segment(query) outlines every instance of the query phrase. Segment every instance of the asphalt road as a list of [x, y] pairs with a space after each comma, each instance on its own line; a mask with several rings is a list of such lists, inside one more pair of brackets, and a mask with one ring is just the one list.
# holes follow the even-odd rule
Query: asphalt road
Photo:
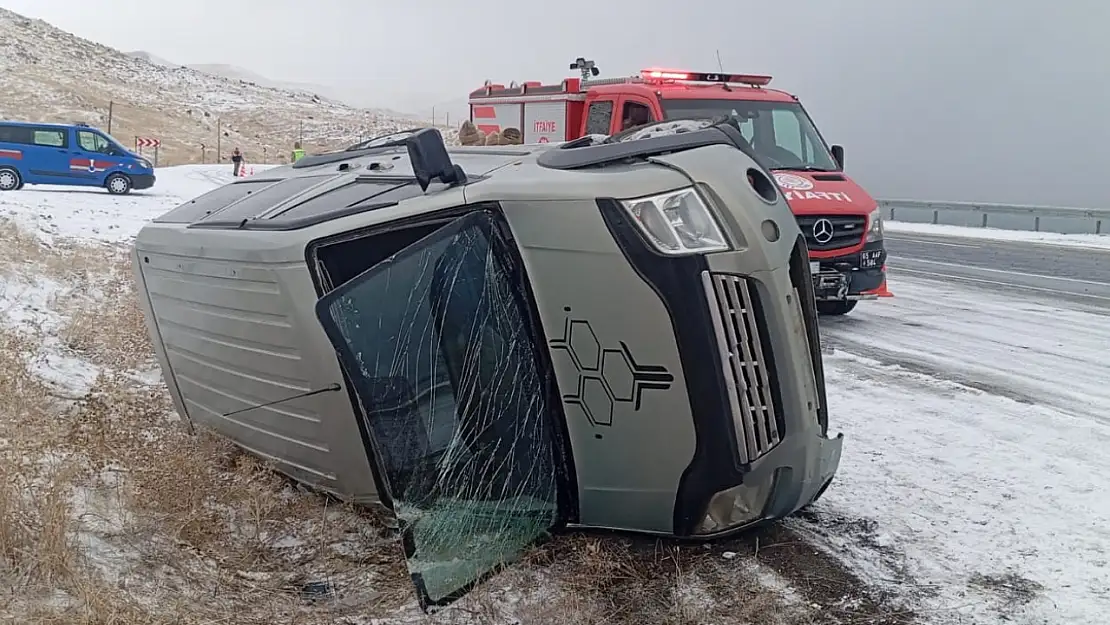
[[998, 241], [946, 236], [887, 233], [888, 269], [895, 279], [899, 274], [922, 278], [958, 282], [1016, 295], [1025, 294], [1038, 300], [1055, 299], [1110, 311], [1110, 249], [1069, 247], [1048, 244]]

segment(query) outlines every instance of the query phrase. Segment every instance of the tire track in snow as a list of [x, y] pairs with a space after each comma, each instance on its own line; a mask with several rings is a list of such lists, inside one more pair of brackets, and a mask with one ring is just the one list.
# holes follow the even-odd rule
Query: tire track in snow
[[1110, 423], [1110, 384], [1110, 324], [1105, 316], [1051, 305], [1026, 298], [1009, 297], [961, 285], [930, 280], [897, 278], [891, 283], [897, 297], [861, 305], [851, 315], [839, 318], [821, 317], [822, 333], [827, 346], [988, 392], [1024, 403], [1049, 406], [1072, 415]]

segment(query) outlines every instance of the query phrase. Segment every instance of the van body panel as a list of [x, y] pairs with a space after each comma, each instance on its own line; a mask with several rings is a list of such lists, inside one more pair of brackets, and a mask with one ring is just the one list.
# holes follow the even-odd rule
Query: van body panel
[[[671, 139], [621, 143], [449, 149], [452, 167], [481, 174], [449, 187], [436, 182], [366, 204], [355, 184], [406, 186], [415, 157], [396, 147], [326, 155], [304, 166], [273, 169], [261, 183], [232, 182], [145, 226], [136, 238], [134, 258], [152, 342], [177, 409], [299, 480], [357, 502], [381, 501], [395, 511], [421, 606], [451, 602], [491, 568], [516, 558], [540, 535], [563, 524], [693, 538], [719, 537], [790, 514], [820, 497], [839, 464], [842, 438], [830, 436], [813, 284], [806, 245], [787, 200], [733, 128], [712, 127]], [[683, 201], [670, 218], [721, 231], [712, 251], [667, 254], [650, 232], [650, 219], [645, 204]], [[333, 173], [328, 184], [287, 184], [292, 178]]]

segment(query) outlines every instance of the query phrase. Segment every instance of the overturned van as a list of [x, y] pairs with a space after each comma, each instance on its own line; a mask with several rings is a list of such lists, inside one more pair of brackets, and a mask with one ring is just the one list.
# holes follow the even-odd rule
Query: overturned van
[[179, 206], [146, 226], [135, 240], [134, 258], [146, 319], [168, 387], [182, 416], [222, 434], [299, 480], [358, 503], [380, 501], [397, 514], [410, 569], [423, 607], [449, 603], [489, 572], [556, 527], [602, 527], [689, 538], [714, 537], [790, 514], [820, 497], [838, 467], [842, 438], [829, 436], [822, 361], [806, 244], [781, 193], [732, 125], [724, 123], [691, 131], [616, 141], [591, 137], [556, 145], [445, 148], [436, 130], [412, 131], [337, 153], [318, 155], [229, 184]]

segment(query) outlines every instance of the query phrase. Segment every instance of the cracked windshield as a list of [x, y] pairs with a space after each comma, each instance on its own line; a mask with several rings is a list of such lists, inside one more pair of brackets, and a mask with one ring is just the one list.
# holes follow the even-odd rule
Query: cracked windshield
[[525, 546], [544, 535], [557, 519], [555, 451], [547, 399], [526, 312], [514, 278], [505, 272], [504, 248], [493, 234], [493, 221], [487, 214], [477, 213], [454, 222], [341, 287], [329, 297], [321, 320], [343, 338], [338, 346], [367, 414], [366, 418], [389, 482], [409, 569], [426, 604], [443, 602], [502, 564], [516, 560]]

